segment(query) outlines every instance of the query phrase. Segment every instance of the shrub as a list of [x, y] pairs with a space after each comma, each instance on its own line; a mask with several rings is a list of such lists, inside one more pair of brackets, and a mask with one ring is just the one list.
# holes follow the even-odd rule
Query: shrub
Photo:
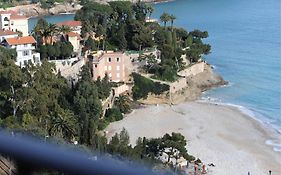
[[105, 115], [106, 120], [110, 122], [118, 121], [123, 119], [123, 115], [118, 108], [110, 108], [112, 109], [107, 109]]
[[148, 93], [152, 93], [158, 95], [159, 95], [164, 92], [169, 90], [169, 85], [158, 83], [160, 82], [155, 82], [151, 80], [136, 73], [131, 74], [133, 75], [134, 81], [134, 85], [132, 89], [133, 93], [133, 97], [135, 101], [136, 100], [143, 98], [147, 98], [148, 94]]
[[99, 120], [98, 125], [98, 130], [104, 130], [109, 124], [110, 123], [106, 120]]

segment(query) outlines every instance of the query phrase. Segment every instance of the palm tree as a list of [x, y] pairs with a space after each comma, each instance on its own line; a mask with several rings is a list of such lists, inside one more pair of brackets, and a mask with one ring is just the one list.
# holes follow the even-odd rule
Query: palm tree
[[48, 23], [45, 19], [41, 18], [40, 18], [37, 23], [33, 30], [32, 29], [32, 34], [36, 39], [38, 45], [38, 43], [43, 44], [45, 44], [45, 40], [44, 36], [46, 33], [46, 31], [45, 31], [48, 27], [49, 24]]
[[70, 31], [71, 33], [71, 28], [69, 26], [63, 25], [62, 26], [58, 28], [58, 33], [61, 34], [64, 39], [67, 40], [66, 36]]
[[[52, 24], [50, 23], [45, 30], [44, 36], [46, 37], [46, 42], [49, 44], [53, 44], [53, 38], [56, 33], [57, 35], [58, 29], [58, 28], [56, 24]], [[50, 37], [50, 41], [49, 39]]]
[[176, 19], [176, 16], [172, 14], [171, 16], [170, 14], [171, 27], [173, 30], [173, 24]]
[[165, 23], [164, 24], [165, 29], [166, 28], [166, 24], [169, 20], [170, 22], [170, 15], [169, 14], [164, 12], [160, 17], [161, 22]]
[[49, 134], [59, 136], [70, 141], [72, 139], [73, 139], [76, 134], [76, 127], [77, 122], [75, 118], [73, 113], [67, 110], [65, 112], [62, 108], [51, 120], [51, 126], [49, 130]]
[[71, 32], [71, 28], [69, 26], [63, 25], [62, 26], [58, 28], [59, 33], [63, 34], [61, 35], [65, 35], [70, 32]]
[[149, 19], [150, 19], [152, 14], [154, 10], [154, 8], [150, 5], [148, 6], [147, 7], [147, 11], [149, 14]]
[[42, 28], [38, 25], [36, 25], [32, 31], [32, 35], [35, 37], [37, 42], [36, 41], [36, 45], [37, 47], [39, 42], [42, 43], [44, 42], [43, 33], [43, 32]]
[[119, 108], [119, 109], [122, 113], [126, 113], [129, 112], [130, 108], [130, 100], [127, 95], [121, 95], [117, 97], [116, 98], [114, 102], [114, 105]]

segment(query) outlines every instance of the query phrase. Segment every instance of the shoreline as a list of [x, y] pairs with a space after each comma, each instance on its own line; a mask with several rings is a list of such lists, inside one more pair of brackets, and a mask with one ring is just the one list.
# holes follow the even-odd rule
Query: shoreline
[[245, 174], [249, 171], [253, 174], [258, 174], [267, 173], [270, 168], [274, 174], [281, 173], [281, 168], [278, 166], [281, 162], [281, 153], [274, 151], [270, 145], [266, 144], [266, 141], [281, 138], [277, 135], [264, 125], [248, 115], [244, 114], [237, 106], [231, 106], [198, 101], [196, 102], [187, 102], [172, 106], [166, 105], [146, 105], [145, 108], [135, 110], [121, 121], [112, 123], [109, 126], [106, 130], [109, 131], [107, 136], [108, 138], [116, 132], [119, 132], [124, 126], [128, 131], [133, 145], [138, 136], [155, 137], [159, 137], [168, 132], [179, 132], [183, 134], [189, 142], [187, 148], [192, 155], [199, 158], [206, 164], [212, 162], [218, 166], [210, 169], [210, 174], [238, 174], [235, 170], [240, 169], [240, 174]]
[[[83, 7], [79, 4], [75, 4], [73, 5], [66, 3], [60, 3], [62, 4], [57, 4], [56, 6], [51, 8], [49, 11], [45, 9], [42, 9], [39, 4], [28, 4], [15, 6], [6, 8], [6, 9], [1, 8], [0, 10], [12, 10], [22, 14], [29, 18], [41, 17], [48, 16], [53, 16], [67, 14], [75, 14], [76, 12], [77, 11]], [[146, 3], [151, 3], [155, 5], [158, 4], [163, 3], [167, 3], [175, 1], [176, 0], [147, 0], [143, 2]], [[98, 2], [101, 3], [105, 3], [103, 2]]]
[[[258, 124], [272, 136], [275, 138], [279, 138], [279, 142], [280, 143], [276, 143], [276, 141], [278, 142], [278, 140], [277, 140], [268, 140], [264, 143], [272, 147], [275, 152], [280, 152], [281, 154], [281, 135], [280, 130], [274, 127], [274, 125], [273, 125], [261, 118], [257, 117], [258, 116], [254, 113], [259, 113], [246, 107], [234, 104], [228, 103], [217, 102], [213, 101], [204, 100], [200, 99], [202, 100], [198, 100], [195, 102], [202, 103], [211, 104], [216, 105], [223, 106], [231, 108], [234, 108], [244, 115], [252, 120]], [[261, 114], [260, 114], [261, 116], [263, 115]]]

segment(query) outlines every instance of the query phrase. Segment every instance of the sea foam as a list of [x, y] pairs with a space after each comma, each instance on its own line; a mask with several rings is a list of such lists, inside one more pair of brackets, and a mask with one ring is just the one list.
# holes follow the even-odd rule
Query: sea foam
[[273, 128], [277, 135], [277, 139], [270, 139], [265, 142], [266, 145], [272, 146], [273, 150], [277, 152], [281, 152], [281, 128], [276, 125], [273, 124], [274, 121], [271, 120], [264, 116], [258, 112], [252, 109], [239, 105], [230, 103], [226, 103], [222, 101], [222, 100], [218, 98], [214, 98], [206, 96], [203, 96], [198, 102], [214, 104], [224, 106], [228, 106], [237, 108], [240, 112], [260, 123], [261, 123], [264, 128], [272, 131]]

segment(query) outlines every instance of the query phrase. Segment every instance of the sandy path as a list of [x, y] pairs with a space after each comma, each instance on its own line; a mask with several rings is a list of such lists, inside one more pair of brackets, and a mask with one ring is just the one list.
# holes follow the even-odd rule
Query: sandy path
[[107, 129], [109, 138], [116, 132], [119, 132], [124, 127], [128, 130], [132, 144], [135, 144], [135, 140], [139, 137], [160, 137], [166, 133], [179, 132], [183, 134], [188, 141], [188, 151], [193, 155], [200, 158], [206, 163], [212, 162], [217, 166], [210, 169], [210, 174], [221, 175], [246, 175], [248, 171], [253, 175], [264, 175], [268, 174], [268, 170], [272, 170], [272, 175], [277, 175], [281, 174], [281, 153], [274, 152], [271, 147], [265, 144], [266, 139], [273, 139], [273, 135], [254, 120], [243, 114], [236, 108], [203, 103], [185, 103], [170, 107], [166, 105], [153, 106], [149, 106], [145, 108], [136, 110], [121, 121], [112, 123]]

